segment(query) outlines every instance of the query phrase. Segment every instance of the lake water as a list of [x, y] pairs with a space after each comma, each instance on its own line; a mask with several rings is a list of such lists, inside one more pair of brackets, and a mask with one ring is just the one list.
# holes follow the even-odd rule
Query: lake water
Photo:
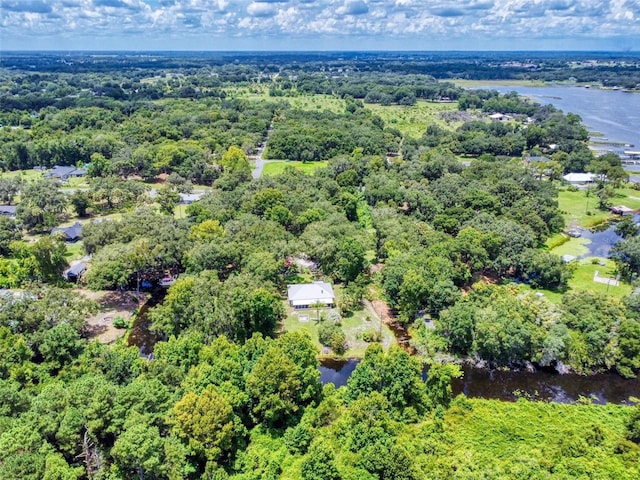
[[[630, 397], [640, 397], [640, 378], [632, 379], [625, 379], [614, 373], [609, 373], [586, 376], [572, 374], [562, 375], [547, 371], [528, 372], [524, 371], [508, 371], [481, 369], [463, 365], [464, 377], [452, 381], [453, 395], [463, 393], [470, 398], [481, 398], [514, 401], [520, 398], [524, 398], [562, 403], [573, 403], [584, 397], [597, 404], [611, 403], [620, 404], [634, 404]], [[345, 385], [349, 377], [360, 361], [355, 359], [351, 359], [342, 362], [326, 361], [319, 367], [321, 375], [320, 381], [324, 384], [331, 382], [338, 387]]]
[[[589, 131], [602, 133], [609, 142], [618, 142], [635, 145], [634, 150], [640, 150], [640, 94], [627, 92], [619, 90], [605, 90], [573, 86], [522, 87], [518, 86], [493, 86], [485, 88], [493, 89], [503, 93], [515, 91], [521, 95], [531, 97], [541, 104], [551, 104], [565, 113], [574, 113], [580, 116], [583, 122]], [[632, 148], [620, 146], [620, 150]]]

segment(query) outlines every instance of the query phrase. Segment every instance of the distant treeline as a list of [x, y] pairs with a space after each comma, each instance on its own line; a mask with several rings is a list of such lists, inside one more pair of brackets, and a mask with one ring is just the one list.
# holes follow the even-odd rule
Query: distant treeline
[[573, 80], [632, 89], [637, 87], [640, 70], [640, 58], [637, 53], [629, 52], [389, 52], [111, 52], [3, 52], [0, 67], [14, 70], [65, 73], [110, 72], [114, 70], [136, 72], [172, 71], [193, 74], [204, 69], [214, 71], [223, 78], [229, 76], [249, 81], [265, 74], [294, 74], [324, 72], [329, 76], [351, 72], [429, 75], [441, 80], [455, 78], [483, 80], [529, 79], [551, 81]]

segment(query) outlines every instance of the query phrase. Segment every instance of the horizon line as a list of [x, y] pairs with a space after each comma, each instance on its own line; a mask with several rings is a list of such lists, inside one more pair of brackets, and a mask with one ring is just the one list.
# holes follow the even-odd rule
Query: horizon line
[[134, 53], [250, 53], [619, 53], [640, 55], [640, 50], [624, 49], [619, 50], [603, 49], [568, 50], [530, 49], [413, 49], [406, 50], [396, 49], [322, 49], [318, 50], [306, 49], [295, 50], [285, 49], [223, 49], [217, 50], [213, 49], [207, 50], [175, 49], [87, 49], [0, 49], [0, 58], [6, 53], [32, 53], [39, 52], [52, 53], [75, 52]]

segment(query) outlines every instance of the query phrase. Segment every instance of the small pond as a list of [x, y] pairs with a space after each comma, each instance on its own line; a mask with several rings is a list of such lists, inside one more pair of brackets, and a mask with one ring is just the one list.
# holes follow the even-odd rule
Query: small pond
[[[603, 228], [587, 229], [581, 229], [581, 237], [589, 240], [591, 242], [584, 245], [589, 251], [578, 258], [592, 257], [599, 257], [608, 258], [611, 248], [622, 239], [615, 231], [615, 223], [611, 222], [603, 225]], [[634, 215], [634, 220], [636, 223], [640, 222], [640, 215]]]

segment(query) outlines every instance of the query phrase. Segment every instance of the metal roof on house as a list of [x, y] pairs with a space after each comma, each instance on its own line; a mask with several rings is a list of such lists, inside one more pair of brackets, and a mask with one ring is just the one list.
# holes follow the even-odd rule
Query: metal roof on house
[[79, 262], [69, 268], [66, 272], [67, 276], [71, 275], [76, 277], [83, 273], [86, 270], [87, 266], [84, 262]]
[[81, 238], [82, 228], [82, 224], [79, 222], [75, 222], [72, 226], [68, 227], [56, 227], [52, 229], [51, 233], [52, 235], [61, 232], [65, 238], [65, 240], [70, 241], [75, 240]]
[[332, 286], [328, 283], [320, 281], [306, 284], [298, 284], [288, 285], [288, 300], [293, 305], [309, 305], [317, 302], [324, 303], [334, 303], [335, 296]]
[[83, 176], [87, 173], [86, 169], [82, 168], [78, 168], [74, 166], [59, 166], [55, 165], [51, 170], [51, 171], [45, 174], [45, 177], [50, 178], [62, 178], [70, 176]]
[[595, 181], [596, 175], [592, 173], [568, 173], [562, 177], [568, 182], [573, 183], [587, 183]]

